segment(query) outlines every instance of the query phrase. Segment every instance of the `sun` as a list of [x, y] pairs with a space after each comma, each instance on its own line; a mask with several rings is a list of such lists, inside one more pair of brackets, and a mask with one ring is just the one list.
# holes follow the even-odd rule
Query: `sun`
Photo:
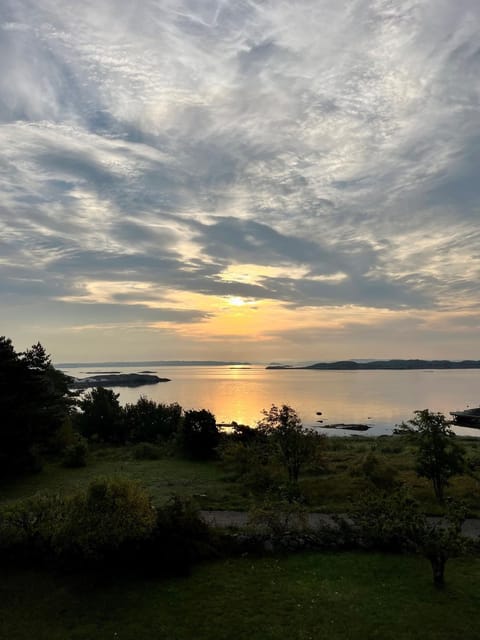
[[228, 299], [228, 303], [231, 305], [236, 306], [238, 307], [246, 305], [246, 301], [242, 298], [238, 296], [230, 296]]

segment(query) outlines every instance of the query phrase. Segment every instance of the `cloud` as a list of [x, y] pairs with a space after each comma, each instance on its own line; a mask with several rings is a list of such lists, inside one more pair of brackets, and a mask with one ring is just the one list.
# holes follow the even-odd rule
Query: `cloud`
[[[350, 307], [392, 310], [400, 315], [406, 310], [469, 313], [476, 305], [480, 272], [479, 236], [478, 133], [480, 124], [478, 76], [480, 9], [475, 0], [405, 0], [395, 3], [383, 0], [277, 2], [168, 0], [135, 7], [125, 0], [72, 4], [63, 0], [7, 0], [0, 8], [0, 190], [0, 289], [11, 305], [40, 304], [73, 318], [82, 299], [93, 314], [110, 282], [109, 313], [98, 307], [101, 318], [120, 316], [123, 305], [128, 323], [135, 307], [145, 327], [151, 321], [149, 307], [176, 296], [239, 297], [283, 305], [284, 309]], [[204, 325], [203, 312], [219, 313], [202, 297], [203, 308], [194, 308], [187, 323]], [[256, 278], [240, 281], [231, 275], [247, 264]]]

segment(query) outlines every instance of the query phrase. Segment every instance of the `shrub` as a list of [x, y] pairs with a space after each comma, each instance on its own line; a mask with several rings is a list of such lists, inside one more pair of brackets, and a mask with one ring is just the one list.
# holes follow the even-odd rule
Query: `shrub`
[[134, 446], [132, 453], [134, 458], [140, 460], [159, 460], [162, 456], [162, 449], [158, 446], [148, 442], [139, 443]]
[[257, 528], [272, 536], [274, 539], [278, 539], [294, 531], [302, 531], [306, 530], [308, 523], [308, 513], [306, 507], [301, 501], [277, 498], [271, 498], [267, 497], [262, 503], [254, 506], [249, 512], [248, 521], [250, 526]]
[[186, 573], [194, 561], [216, 555], [217, 540], [192, 503], [174, 497], [161, 509], [154, 509], [148, 495], [134, 482], [121, 479], [100, 479], [91, 483], [86, 491], [67, 498], [51, 495], [40, 495], [0, 508], [0, 561], [37, 563], [52, 562], [56, 568], [108, 569], [122, 572], [129, 569], [158, 573]]
[[99, 479], [92, 482], [86, 492], [75, 495], [68, 502], [65, 521], [53, 540], [56, 554], [63, 557], [85, 561], [109, 559], [125, 546], [136, 545], [148, 539], [154, 530], [156, 519], [156, 512], [147, 493], [134, 481], [116, 478], [118, 479]]
[[193, 502], [174, 496], [163, 507], [158, 509], [155, 527], [149, 543], [141, 548], [144, 566], [156, 572], [165, 573], [183, 574], [188, 572], [192, 563], [196, 561], [217, 555], [216, 546], [216, 541], [210, 528], [201, 518], [197, 508]]
[[370, 450], [352, 470], [352, 475], [357, 476], [362, 476], [368, 480], [372, 485], [378, 489], [389, 490], [395, 488], [398, 484], [396, 477], [397, 474], [395, 469], [388, 465], [384, 458], [375, 454]]
[[52, 541], [64, 522], [66, 511], [66, 500], [58, 495], [39, 494], [30, 498], [11, 504], [4, 505], [0, 510], [0, 554], [3, 560], [9, 561], [47, 559], [51, 556], [52, 546]]
[[78, 468], [86, 466], [87, 462], [88, 448], [88, 443], [86, 439], [80, 436], [77, 436], [76, 442], [66, 447], [63, 456], [63, 466], [70, 468]]
[[76, 443], [78, 438], [78, 433], [74, 430], [71, 416], [67, 416], [60, 426], [51, 442], [50, 450], [55, 453], [63, 453], [67, 447]]

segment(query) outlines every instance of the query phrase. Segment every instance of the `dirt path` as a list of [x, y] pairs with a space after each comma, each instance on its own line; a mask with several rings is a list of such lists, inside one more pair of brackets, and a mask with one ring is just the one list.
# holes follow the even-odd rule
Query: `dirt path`
[[[248, 513], [241, 511], [223, 511], [219, 510], [205, 511], [200, 512], [201, 516], [206, 522], [212, 526], [241, 528], [246, 526], [248, 522]], [[323, 525], [334, 524], [333, 515], [320, 513], [310, 513], [308, 519], [309, 525], [313, 528]], [[462, 530], [465, 536], [475, 538], [480, 537], [480, 519], [471, 519], [466, 519], [463, 525]], [[431, 519], [436, 521], [436, 518]]]

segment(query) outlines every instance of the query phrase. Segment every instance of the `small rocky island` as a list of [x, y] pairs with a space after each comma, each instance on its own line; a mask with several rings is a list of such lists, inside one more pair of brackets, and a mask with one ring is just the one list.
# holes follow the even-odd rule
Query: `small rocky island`
[[145, 385], [149, 385], [171, 381], [167, 378], [161, 378], [155, 375], [140, 373], [130, 373], [126, 374], [116, 373], [108, 373], [106, 374], [98, 374], [82, 378], [73, 378], [70, 387], [76, 389], [83, 389], [97, 387], [137, 387]]
[[322, 424], [323, 428], [332, 429], [339, 429], [355, 431], [368, 431], [371, 427], [367, 425], [363, 424], [350, 424], [338, 423], [336, 424], [329, 424], [323, 425]]

